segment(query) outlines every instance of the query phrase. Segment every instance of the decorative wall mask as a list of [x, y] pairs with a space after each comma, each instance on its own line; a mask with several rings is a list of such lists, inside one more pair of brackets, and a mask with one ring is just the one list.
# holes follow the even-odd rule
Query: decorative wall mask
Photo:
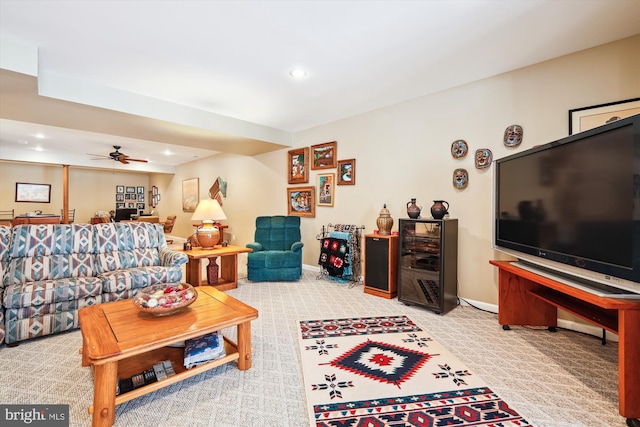
[[482, 169], [487, 168], [491, 165], [492, 161], [492, 153], [490, 149], [478, 149], [475, 153], [475, 167], [478, 169]]
[[467, 155], [468, 151], [468, 146], [465, 140], [457, 140], [452, 143], [451, 148], [451, 153], [453, 157], [453, 158], [458, 159], [463, 158]]
[[519, 125], [511, 125], [505, 129], [503, 142], [505, 146], [510, 147], [514, 147], [518, 146], [522, 142], [523, 134], [523, 128]]
[[463, 189], [467, 187], [469, 179], [468, 171], [463, 168], [456, 168], [453, 173], [453, 186], [458, 189]]

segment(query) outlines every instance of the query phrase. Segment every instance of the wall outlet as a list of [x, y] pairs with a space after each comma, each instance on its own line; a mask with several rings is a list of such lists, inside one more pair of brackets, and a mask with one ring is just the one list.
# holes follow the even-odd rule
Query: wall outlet
[[235, 234], [231, 234], [231, 241], [235, 241], [236, 237]]

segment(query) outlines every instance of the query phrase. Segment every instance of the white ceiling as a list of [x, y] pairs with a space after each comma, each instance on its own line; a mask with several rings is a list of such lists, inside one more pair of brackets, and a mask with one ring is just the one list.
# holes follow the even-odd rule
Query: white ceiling
[[[37, 76], [40, 93], [58, 99], [60, 110], [70, 101], [187, 126], [175, 132], [176, 139], [163, 141], [131, 136], [122, 131], [101, 130], [97, 135], [77, 134], [68, 130], [49, 139], [61, 142], [58, 150], [84, 152], [109, 153], [111, 145], [120, 145], [126, 154], [152, 159], [159, 164], [174, 165], [219, 152], [237, 152], [250, 155], [288, 146], [288, 134], [509, 71], [640, 33], [640, 0], [542, 1], [525, 0], [339, 1], [66, 1], [0, 0], [0, 41], [37, 47]], [[15, 101], [0, 106], [0, 159], [17, 149], [17, 139], [31, 141], [34, 129], [19, 123], [37, 119], [23, 119], [20, 114], [5, 114]], [[186, 142], [179, 136], [190, 129], [239, 139], [226, 144]], [[290, 68], [301, 66], [309, 72], [307, 79], [296, 81], [287, 76]], [[155, 157], [152, 152], [168, 149], [184, 155]], [[0, 58], [6, 64], [7, 54], [0, 51]], [[159, 115], [159, 110], [179, 113]], [[70, 123], [53, 127], [77, 127]], [[103, 134], [119, 134], [115, 140]], [[161, 108], [147, 108], [152, 102]], [[254, 142], [259, 148], [247, 149]]]

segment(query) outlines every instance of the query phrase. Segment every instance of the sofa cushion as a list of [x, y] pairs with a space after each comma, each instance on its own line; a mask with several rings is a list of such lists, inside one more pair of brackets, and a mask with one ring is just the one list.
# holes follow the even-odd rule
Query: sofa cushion
[[55, 280], [34, 281], [9, 285], [5, 287], [3, 294], [2, 301], [5, 308], [19, 308], [67, 302], [69, 301], [99, 296], [102, 292], [102, 280], [98, 277], [75, 277]]
[[55, 303], [17, 308], [12, 308], [7, 310], [7, 320], [10, 322], [35, 317], [43, 317], [49, 315], [54, 315], [57, 313], [71, 312], [90, 305], [99, 304], [102, 302], [102, 295], [98, 295], [85, 298]]
[[290, 250], [293, 243], [301, 240], [300, 223], [300, 218], [292, 216], [262, 216], [256, 218], [256, 229], [254, 237], [255, 242], [261, 243], [264, 250], [268, 251], [275, 250], [282, 250], [286, 251]]
[[270, 251], [266, 252], [262, 252], [254, 253], [251, 258], [248, 258], [248, 266], [252, 268], [265, 268], [272, 269], [292, 267], [301, 267], [301, 253], [299, 252], [295, 253], [290, 251]]
[[13, 228], [9, 253], [9, 259], [5, 267], [4, 286], [17, 285], [29, 282], [55, 280], [75, 277], [94, 276], [94, 258], [92, 254], [94, 250], [91, 225], [83, 224], [43, 225], [18, 225]]
[[160, 245], [163, 241], [163, 230], [161, 224], [141, 223], [104, 223], [94, 225], [96, 252], [96, 269], [99, 274], [122, 269], [149, 266], [160, 266]]
[[180, 282], [182, 277], [182, 271], [180, 267], [147, 266], [149, 267], [141, 267], [116, 270], [103, 273], [98, 277], [102, 280], [104, 293], [110, 293], [119, 292], [132, 289], [138, 289], [161, 283], [165, 283]]

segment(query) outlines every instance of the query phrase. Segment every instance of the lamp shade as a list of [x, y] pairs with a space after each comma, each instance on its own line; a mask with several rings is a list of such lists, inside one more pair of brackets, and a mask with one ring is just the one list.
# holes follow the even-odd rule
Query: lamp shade
[[210, 249], [214, 247], [220, 239], [219, 229], [213, 225], [213, 221], [223, 220], [227, 219], [218, 201], [213, 199], [207, 199], [199, 202], [199, 203], [194, 213], [191, 218], [192, 221], [202, 221], [203, 225], [198, 228], [195, 236], [200, 246], [204, 249]]
[[194, 213], [191, 218], [192, 221], [212, 221], [226, 220], [227, 218], [218, 201], [214, 199], [206, 199], [200, 201]]

